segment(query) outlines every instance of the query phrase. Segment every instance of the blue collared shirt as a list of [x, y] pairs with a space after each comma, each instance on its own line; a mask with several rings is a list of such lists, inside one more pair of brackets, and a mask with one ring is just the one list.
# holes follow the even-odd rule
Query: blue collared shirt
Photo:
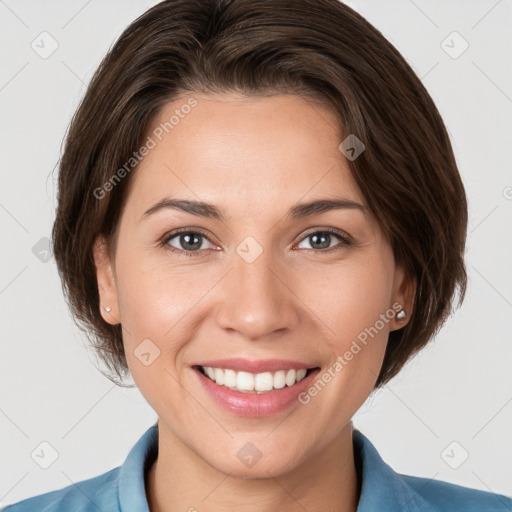
[[[478, 490], [432, 479], [405, 475], [397, 473], [383, 460], [374, 446], [359, 430], [353, 429], [354, 452], [359, 461], [361, 469], [361, 492], [357, 512], [512, 512], [512, 498], [500, 494]], [[149, 512], [145, 491], [145, 475], [158, 453], [158, 428], [154, 424], [142, 436], [131, 449], [124, 463], [120, 466], [98, 476], [72, 484], [64, 488], [29, 498], [3, 508], [1, 512]]]

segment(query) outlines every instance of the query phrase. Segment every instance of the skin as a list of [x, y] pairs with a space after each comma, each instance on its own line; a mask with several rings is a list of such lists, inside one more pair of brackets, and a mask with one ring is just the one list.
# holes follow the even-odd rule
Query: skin
[[[282, 358], [303, 361], [327, 370], [358, 336], [398, 301], [410, 315], [415, 284], [405, 277], [374, 218], [358, 209], [337, 209], [301, 219], [287, 220], [286, 213], [295, 203], [343, 197], [367, 206], [338, 147], [344, 136], [336, 114], [323, 105], [293, 94], [249, 98], [233, 94], [193, 96], [199, 103], [148, 153], [132, 176], [133, 183], [120, 220], [117, 250], [111, 262], [99, 237], [94, 249], [102, 313], [106, 322], [123, 325], [123, 339], [130, 371], [139, 389], [159, 417], [159, 455], [146, 477], [146, 492], [151, 512], [189, 511], [319, 511], [356, 512], [360, 491], [353, 452], [351, 418], [371, 393], [381, 367], [390, 330], [403, 327], [407, 321], [390, 320], [307, 406], [297, 403], [280, 413], [261, 418], [243, 418], [218, 406], [201, 387], [191, 366], [201, 360], [237, 357], [253, 359]], [[168, 196], [215, 203], [229, 216], [224, 222], [172, 209], [162, 210], [141, 221], [144, 211]], [[198, 256], [177, 255], [158, 245], [159, 238], [177, 228], [202, 228], [205, 233]], [[310, 235], [329, 227], [346, 232], [354, 244], [347, 246], [334, 234], [327, 242], [330, 250], [312, 242]], [[264, 249], [252, 264], [240, 257], [235, 248], [249, 235]], [[133, 353], [142, 340], [150, 338], [161, 354], [147, 367]], [[241, 463], [236, 452], [249, 441], [262, 453], [262, 458], [250, 468]], [[189, 99], [188, 95], [166, 105], [147, 133], [166, 120]], [[178, 250], [193, 252], [177, 235], [167, 243]]]

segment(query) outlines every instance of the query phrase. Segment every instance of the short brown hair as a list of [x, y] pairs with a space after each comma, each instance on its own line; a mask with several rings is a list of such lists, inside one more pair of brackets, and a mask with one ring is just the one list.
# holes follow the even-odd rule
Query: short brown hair
[[106, 238], [110, 256], [115, 254], [116, 234], [122, 207], [136, 168], [99, 199], [95, 193], [138, 149], [153, 118], [166, 103], [188, 92], [213, 93], [238, 92], [249, 96], [289, 92], [317, 98], [329, 105], [338, 115], [346, 135], [355, 133], [367, 149], [348, 165], [368, 205], [392, 247], [396, 260], [417, 283], [413, 311], [406, 326], [390, 333], [384, 360], [375, 388], [379, 387], [397, 374], [403, 365], [433, 337], [451, 312], [453, 299], [458, 286], [460, 307], [465, 294], [467, 277], [464, 262], [467, 222], [466, 197], [447, 131], [432, 98], [400, 53], [376, 28], [350, 7], [335, 0], [168, 0], [155, 5], [126, 28], [98, 67], [71, 122], [59, 166], [58, 205], [52, 233], [53, 250], [65, 295], [78, 326], [85, 332], [110, 371], [104, 375], [121, 386], [128, 371], [123, 345], [121, 325], [110, 326], [101, 316], [92, 245], [99, 234]]

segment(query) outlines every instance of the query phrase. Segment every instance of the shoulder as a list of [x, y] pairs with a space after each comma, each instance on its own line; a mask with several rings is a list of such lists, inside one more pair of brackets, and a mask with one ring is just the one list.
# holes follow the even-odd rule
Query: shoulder
[[131, 449], [126, 459], [122, 465], [95, 477], [80, 481], [58, 490], [38, 495], [0, 509], [1, 512], [119, 512], [123, 509], [138, 510], [147, 510], [147, 502], [145, 492], [145, 471], [156, 458], [158, 451], [158, 429], [156, 423], [144, 433]]
[[479, 490], [430, 478], [409, 475], [396, 472], [392, 467], [383, 460], [376, 448], [366, 436], [356, 428], [353, 433], [355, 461], [361, 483], [361, 491], [358, 512], [373, 512], [377, 509], [381, 512], [512, 512], [512, 498], [497, 493]]
[[72, 484], [61, 489], [42, 494], [28, 498], [0, 509], [0, 512], [68, 512], [72, 511], [89, 512], [96, 512], [100, 510], [104, 512], [119, 512], [118, 485], [120, 466], [100, 475]]
[[512, 512], [512, 498], [504, 495], [492, 492], [479, 490], [438, 480], [427, 478], [408, 475], [398, 474], [404, 484], [412, 491], [412, 495], [416, 496], [422, 501], [427, 503], [435, 510], [454, 512]]

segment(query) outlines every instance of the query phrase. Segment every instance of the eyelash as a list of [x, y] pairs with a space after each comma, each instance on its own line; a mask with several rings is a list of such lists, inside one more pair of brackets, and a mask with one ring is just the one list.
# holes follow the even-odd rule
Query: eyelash
[[[169, 241], [178, 235], [183, 233], [192, 234], [197, 234], [202, 236], [212, 243], [206, 234], [201, 230], [197, 228], [193, 229], [187, 228], [181, 228], [170, 233], [166, 233], [158, 242], [158, 247], [163, 247], [173, 253], [187, 257], [200, 257], [204, 250], [188, 251], [176, 248], [168, 245]], [[328, 233], [334, 235], [340, 239], [341, 243], [333, 247], [325, 249], [305, 249], [317, 253], [328, 253], [345, 247], [349, 247], [353, 245], [348, 236], [338, 230], [331, 228], [325, 228], [310, 232], [301, 239], [299, 243], [300, 243], [314, 234], [323, 234]]]

